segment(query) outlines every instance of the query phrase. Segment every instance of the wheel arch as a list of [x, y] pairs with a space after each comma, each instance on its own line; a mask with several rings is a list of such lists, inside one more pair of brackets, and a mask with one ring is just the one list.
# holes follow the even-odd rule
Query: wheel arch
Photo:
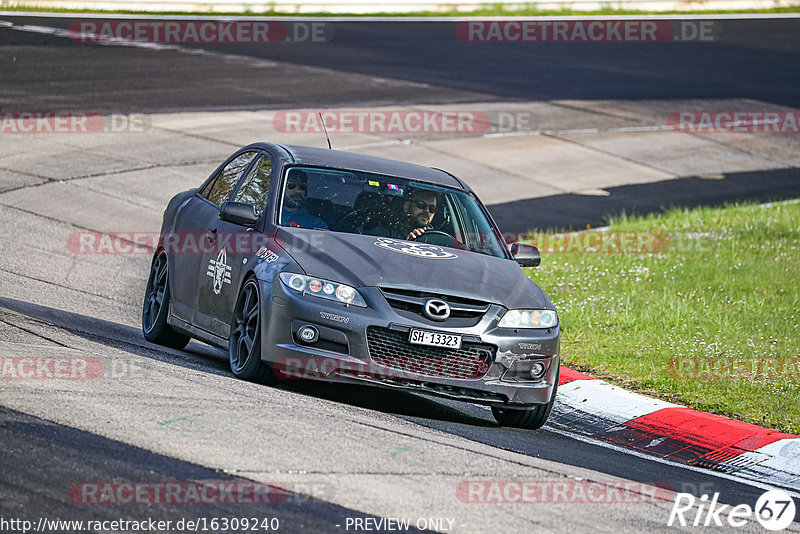
[[240, 295], [242, 290], [247, 282], [252, 278], [255, 278], [258, 283], [260, 281], [252, 267], [247, 269], [245, 273], [243, 273], [236, 295]]

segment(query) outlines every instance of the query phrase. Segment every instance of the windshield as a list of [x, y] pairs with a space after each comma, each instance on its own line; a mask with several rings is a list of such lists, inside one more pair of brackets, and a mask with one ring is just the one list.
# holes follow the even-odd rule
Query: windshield
[[319, 229], [421, 242], [502, 257], [507, 257], [497, 234], [476, 199], [470, 194], [464, 191], [412, 180], [377, 174], [310, 167], [291, 167], [283, 184], [279, 214], [279, 225]]

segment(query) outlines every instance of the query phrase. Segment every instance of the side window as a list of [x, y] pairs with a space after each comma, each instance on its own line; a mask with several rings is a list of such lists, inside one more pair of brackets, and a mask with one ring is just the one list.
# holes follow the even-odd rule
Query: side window
[[201, 196], [205, 197], [203, 198], [208, 198], [208, 194], [210, 190], [213, 185], [217, 175], [213, 176], [208, 182], [206, 182], [204, 186], [202, 186], [199, 192]]
[[234, 199], [235, 201], [253, 204], [256, 208], [256, 213], [261, 213], [266, 207], [270, 181], [270, 176], [272, 168], [272, 163], [268, 155], [261, 155], [260, 158], [253, 167], [241, 186]]
[[257, 154], [254, 152], [247, 152], [240, 155], [225, 166], [215, 178], [211, 186], [205, 188], [201, 194], [206, 198], [218, 206], [228, 199], [236, 184], [250, 163]]

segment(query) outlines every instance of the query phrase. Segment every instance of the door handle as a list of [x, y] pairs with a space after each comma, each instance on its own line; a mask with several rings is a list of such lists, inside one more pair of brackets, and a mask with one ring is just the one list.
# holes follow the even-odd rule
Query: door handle
[[214, 242], [217, 238], [217, 230], [215, 227], [214, 229], [210, 229], [206, 232], [205, 236], [209, 241], [210, 242]]

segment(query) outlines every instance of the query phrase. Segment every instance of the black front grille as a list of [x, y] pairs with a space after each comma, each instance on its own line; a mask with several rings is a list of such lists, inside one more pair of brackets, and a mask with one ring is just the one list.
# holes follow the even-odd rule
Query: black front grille
[[449, 295], [443, 295], [420, 291], [385, 287], [380, 287], [381, 290], [389, 305], [396, 309], [408, 311], [424, 316], [423, 309], [426, 301], [434, 298], [446, 301], [451, 306], [451, 318], [479, 318], [489, 309], [490, 303], [478, 300]]
[[408, 344], [408, 333], [373, 326], [367, 328], [367, 338], [370, 357], [374, 363], [399, 371], [398, 377], [411, 376], [423, 376], [439, 378], [468, 379], [480, 379], [487, 374], [494, 358], [496, 348], [492, 345], [464, 342], [460, 349], [451, 349]]

